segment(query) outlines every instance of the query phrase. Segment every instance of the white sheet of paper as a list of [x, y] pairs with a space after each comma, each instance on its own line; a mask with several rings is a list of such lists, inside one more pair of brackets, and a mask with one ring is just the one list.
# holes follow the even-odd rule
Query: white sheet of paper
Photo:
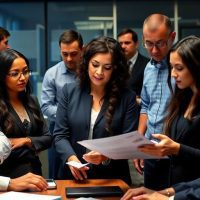
[[24, 199], [27, 200], [25, 199], [32, 200], [61, 200], [61, 197], [60, 196], [46, 195], [33, 194], [31, 193], [16, 192], [10, 191], [12, 192], [8, 192], [1, 194], [0, 195], [0, 199], [3, 200], [11, 200], [9, 199], [20, 200]]
[[88, 140], [78, 141], [78, 143], [87, 148], [94, 151], [97, 151], [109, 158], [114, 159], [134, 159], [138, 158], [143, 159], [157, 158], [158, 159], [159, 157], [146, 154], [138, 150], [138, 147], [144, 144], [153, 144], [153, 142], [149, 140], [145, 137], [140, 134], [136, 131], [132, 132], [115, 136], [97, 139]]
[[65, 163], [71, 166], [75, 167], [79, 169], [89, 164], [90, 163], [86, 163], [84, 164], [74, 161], [70, 161]]

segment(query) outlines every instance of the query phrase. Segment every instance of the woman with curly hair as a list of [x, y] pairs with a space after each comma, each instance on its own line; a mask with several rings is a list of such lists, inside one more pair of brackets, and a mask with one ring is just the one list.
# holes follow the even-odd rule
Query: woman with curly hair
[[[88, 139], [93, 139], [106, 137], [126, 133], [135, 130], [137, 127], [138, 116], [135, 93], [127, 89], [126, 85], [129, 75], [126, 59], [119, 43], [114, 39], [107, 37], [99, 37], [101, 38], [94, 39], [85, 47], [82, 64], [80, 65], [78, 73], [79, 83], [66, 84], [63, 89], [63, 95], [59, 103], [56, 118], [56, 123], [54, 131], [54, 142], [61, 161], [58, 178], [62, 179], [66, 178], [80, 180], [87, 178], [116, 178], [125, 180], [129, 185], [131, 182], [129, 169], [127, 160], [110, 160], [97, 152], [88, 152], [85, 147], [78, 144], [77, 141]], [[71, 161], [84, 162], [86, 160], [92, 164], [88, 167], [84, 167], [80, 169], [71, 166], [67, 167], [65, 163]]]
[[10, 155], [0, 167], [0, 175], [15, 178], [23, 175], [29, 172], [32, 172], [39, 175], [42, 175], [41, 164], [38, 155], [39, 152], [48, 148], [51, 144], [52, 139], [44, 120], [40, 110], [40, 107], [36, 98], [30, 95], [31, 89], [29, 78], [31, 73], [28, 60], [23, 54], [12, 49], [7, 49], [0, 52], [0, 125], [0, 129], [10, 140], [12, 147], [12, 151]]

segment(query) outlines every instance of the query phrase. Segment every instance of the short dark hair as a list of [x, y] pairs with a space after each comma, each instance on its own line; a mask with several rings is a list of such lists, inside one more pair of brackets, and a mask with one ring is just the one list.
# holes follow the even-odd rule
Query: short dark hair
[[75, 41], [77, 41], [79, 45], [79, 48], [82, 48], [83, 46], [83, 40], [81, 34], [74, 30], [66, 30], [60, 35], [59, 40], [59, 47], [61, 43], [67, 44], [71, 43]]
[[0, 27], [0, 41], [4, 39], [5, 37], [9, 37], [10, 35], [11, 34], [7, 31], [9, 30], [7, 30], [2, 27]]
[[132, 35], [132, 39], [136, 44], [138, 41], [138, 36], [136, 32], [129, 28], [125, 28], [116, 36], [119, 37], [126, 34], [130, 33]]

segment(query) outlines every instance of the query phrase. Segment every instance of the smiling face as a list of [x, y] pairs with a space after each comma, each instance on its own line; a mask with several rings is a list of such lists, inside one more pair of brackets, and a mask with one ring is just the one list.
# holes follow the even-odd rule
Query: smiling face
[[91, 87], [96, 88], [101, 88], [105, 89], [105, 88], [109, 81], [110, 81], [113, 70], [112, 59], [112, 55], [109, 53], [97, 53], [90, 59], [88, 69], [89, 76], [91, 83]]
[[[25, 90], [27, 84], [29, 79], [30, 73], [29, 74], [29, 69], [27, 65], [27, 64], [23, 58], [19, 57], [17, 57], [13, 62], [6, 78], [6, 85], [8, 93], [9, 94], [16, 94]], [[18, 77], [17, 75], [18, 73]]]
[[192, 75], [188, 69], [188, 68], [183, 62], [181, 58], [177, 52], [175, 51], [170, 53], [170, 58], [171, 72], [171, 76], [175, 78], [177, 87], [180, 89], [184, 89], [189, 87], [194, 91], [196, 90], [196, 86], [193, 78]]

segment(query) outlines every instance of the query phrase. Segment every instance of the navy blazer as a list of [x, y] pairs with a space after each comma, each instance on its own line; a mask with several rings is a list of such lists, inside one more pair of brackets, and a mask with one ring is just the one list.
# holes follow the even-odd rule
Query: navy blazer
[[[70, 84], [66, 84], [63, 88], [63, 94], [58, 106], [56, 117], [56, 121], [55, 128], [53, 133], [54, 137], [55, 146], [61, 160], [62, 165], [60, 166], [59, 171], [58, 177], [61, 179], [66, 178], [73, 178], [69, 172], [69, 170], [66, 170], [66, 162], [70, 156], [75, 155], [79, 158], [81, 162], [85, 163], [81, 156], [86, 153], [86, 148], [78, 144], [77, 141], [88, 139], [89, 134], [91, 114], [92, 102], [92, 97], [88, 88], [80, 89], [79, 85], [75, 83]], [[135, 93], [130, 90], [125, 89], [122, 93], [115, 111], [113, 119], [112, 124], [113, 135], [117, 135], [125, 133], [136, 130], [136, 127], [138, 119], [138, 114], [136, 102], [136, 97]], [[127, 160], [112, 160], [108, 166], [100, 165], [94, 165], [90, 166], [91, 169], [87, 173], [89, 178], [119, 178], [125, 180], [129, 184], [131, 183], [129, 169], [128, 165]], [[93, 138], [99, 138], [108, 137], [109, 135], [105, 128], [105, 116], [104, 116], [107, 106], [107, 98], [105, 98], [104, 102], [95, 123], [93, 130]]]
[[[153, 189], [162, 189], [168, 187], [177, 183], [190, 181], [200, 177], [200, 162], [199, 164], [200, 156], [200, 136], [199, 132], [200, 122], [200, 114], [198, 114], [191, 121], [184, 118], [183, 115], [180, 115], [175, 118], [172, 124], [170, 131], [170, 138], [179, 143], [180, 143], [180, 149], [178, 155], [173, 155], [169, 156], [169, 159], [164, 159], [156, 160], [156, 162], [153, 162], [154, 171], [151, 173], [154, 178], [157, 177], [157, 182], [153, 182], [155, 186]], [[162, 188], [159, 187], [162, 186]]]
[[146, 66], [150, 59], [148, 59], [148, 58], [144, 56], [139, 53], [138, 52], [138, 56], [134, 65], [132, 69], [130, 78], [128, 84], [129, 84], [129, 88], [136, 92], [136, 95], [139, 96], [140, 96], [142, 88], [143, 83], [144, 71]]
[[171, 156], [170, 167], [171, 178], [170, 183], [173, 184], [184, 181], [190, 181], [200, 177], [200, 162], [199, 164], [200, 156], [200, 136], [199, 132], [200, 122], [200, 113], [194, 117], [194, 119], [190, 121], [184, 118], [183, 115], [176, 117], [172, 125], [170, 137], [175, 141], [181, 144], [179, 153], [176, 157], [175, 155]]
[[199, 200], [200, 198], [200, 178], [194, 180], [189, 182], [185, 182], [179, 183], [173, 186], [173, 187], [175, 191], [175, 195], [174, 200]]

